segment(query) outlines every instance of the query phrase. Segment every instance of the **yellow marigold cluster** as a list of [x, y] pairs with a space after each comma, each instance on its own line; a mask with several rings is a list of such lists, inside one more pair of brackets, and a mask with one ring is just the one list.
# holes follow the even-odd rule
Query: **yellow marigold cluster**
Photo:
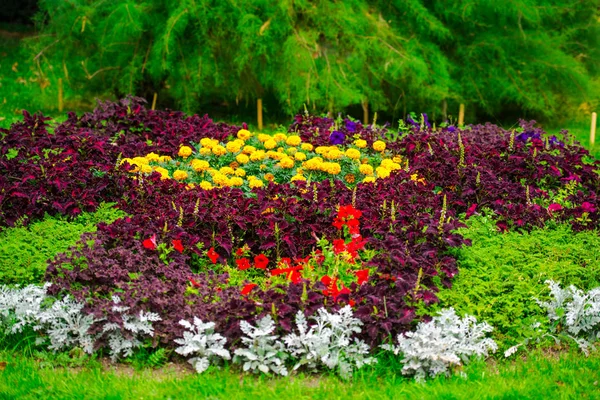
[[188, 175], [186, 171], [181, 170], [177, 170], [173, 172], [173, 179], [180, 181], [182, 181], [188, 178]]
[[247, 140], [252, 136], [251, 132], [245, 129], [242, 129], [237, 132], [237, 137], [242, 140]]
[[386, 143], [382, 141], [378, 140], [373, 143], [373, 149], [379, 152], [383, 152], [386, 148]]
[[356, 160], [360, 159], [361, 155], [360, 151], [356, 149], [352, 148], [348, 149], [347, 149], [345, 153], [346, 156], [351, 159]]
[[187, 146], [181, 146], [179, 149], [178, 154], [179, 156], [184, 158], [184, 159], [190, 156], [192, 153], [193, 152], [191, 147]]
[[190, 164], [193, 170], [197, 172], [202, 172], [207, 170], [211, 167], [207, 161], [198, 159], [193, 159]]
[[367, 144], [366, 140], [360, 139], [358, 139], [354, 141], [354, 145], [359, 148], [366, 148], [367, 146]]

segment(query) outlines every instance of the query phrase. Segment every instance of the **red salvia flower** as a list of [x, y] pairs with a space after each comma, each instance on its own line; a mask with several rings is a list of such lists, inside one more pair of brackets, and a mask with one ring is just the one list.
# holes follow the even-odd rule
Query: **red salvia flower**
[[258, 285], [254, 283], [250, 283], [245, 285], [241, 292], [242, 295], [248, 295], [253, 289], [253, 288], [257, 286]]
[[242, 258], [236, 260], [237, 267], [241, 270], [246, 270], [250, 268], [251, 266], [250, 262], [248, 258]]
[[201, 287], [200, 283], [199, 283], [192, 278], [189, 279], [191, 284], [192, 284], [192, 287], [200, 288]]
[[333, 245], [334, 253], [337, 254], [346, 251], [346, 244], [344, 240], [342, 239], [336, 239], [333, 241]]
[[217, 261], [219, 257], [219, 254], [215, 251], [213, 247], [211, 247], [207, 253], [207, 256], [210, 258], [214, 265]]
[[256, 268], [262, 269], [266, 269], [267, 265], [269, 261], [267, 257], [263, 254], [261, 252], [261, 254], [255, 257], [254, 258], [254, 263]]
[[153, 234], [151, 238], [147, 239], [145, 239], [142, 243], [145, 248], [151, 250], [156, 250], [157, 246], [156, 239], [156, 234]]
[[369, 271], [368, 269], [363, 269], [365, 270], [359, 270], [355, 272], [355, 274], [357, 277], [358, 284], [361, 285], [366, 282], [368, 281]]
[[184, 248], [182, 244], [181, 240], [172, 240], [172, 243], [174, 247], [174, 249], [181, 253], [183, 252]]

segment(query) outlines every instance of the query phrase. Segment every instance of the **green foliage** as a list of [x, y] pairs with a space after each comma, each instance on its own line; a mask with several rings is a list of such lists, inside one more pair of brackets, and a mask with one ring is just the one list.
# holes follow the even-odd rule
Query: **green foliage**
[[59, 216], [47, 216], [42, 220], [31, 224], [25, 227], [20, 226], [6, 229], [0, 233], [0, 283], [7, 284], [25, 284], [42, 282], [48, 260], [52, 258], [58, 253], [67, 251], [80, 237], [82, 233], [95, 231], [98, 222], [111, 222], [120, 217], [126, 216], [123, 212], [114, 208], [113, 204], [105, 203], [100, 206], [95, 213], [83, 213], [72, 221]]
[[472, 246], [455, 250], [460, 271], [451, 288], [439, 291], [440, 308], [454, 307], [460, 316], [466, 313], [476, 316], [478, 320], [490, 323], [495, 329], [493, 336], [499, 345], [513, 345], [534, 333], [530, 326], [537, 321], [547, 325], [547, 315], [533, 299], [548, 300], [549, 292], [545, 281], [550, 279], [560, 282], [562, 286], [574, 285], [585, 290], [600, 286], [600, 237], [596, 231], [573, 233], [567, 225], [560, 225], [534, 230], [530, 233], [509, 232], [504, 234], [498, 233], [494, 220], [484, 216], [473, 216], [467, 221], [468, 227], [459, 230], [461, 234], [472, 240]]
[[189, 112], [215, 102], [232, 104], [272, 96], [289, 114], [301, 110], [303, 104], [316, 111], [336, 111], [368, 101], [370, 109], [404, 116], [411, 109], [439, 113], [445, 98], [453, 110], [459, 102], [472, 103], [490, 115], [514, 106], [548, 118], [567, 107], [574, 111], [583, 103], [592, 108], [599, 100], [592, 90], [599, 85], [598, 7], [594, 2], [534, 0], [503, 2], [485, 0], [452, 2], [415, 0], [404, 1], [256, 0], [242, 2], [205, 0], [172, 2], [164, 0], [126, 0], [117, 2], [80, 0], [41, 0], [37, 21], [42, 34], [28, 40], [35, 67], [36, 80], [48, 86], [44, 93], [57, 93], [58, 78], [64, 79], [66, 97], [85, 97], [86, 93], [107, 98], [132, 93], [150, 98], [157, 91], [162, 101]]

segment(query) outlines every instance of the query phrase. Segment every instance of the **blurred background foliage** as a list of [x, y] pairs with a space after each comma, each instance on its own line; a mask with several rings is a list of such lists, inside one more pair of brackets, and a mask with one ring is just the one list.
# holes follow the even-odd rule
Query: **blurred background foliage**
[[510, 1], [478, 0], [389, 0], [131, 0], [113, 1], [81, 0], [5, 0], [0, 11], [0, 117], [9, 118], [24, 109], [57, 112], [60, 81], [64, 95], [65, 110], [89, 110], [97, 99], [116, 99], [130, 93], [151, 100], [157, 93], [157, 108], [179, 109], [193, 113], [207, 113], [218, 119], [255, 121], [256, 99], [263, 99], [266, 121], [288, 123], [290, 116], [306, 108], [314, 113], [343, 112], [358, 117], [377, 112], [381, 121], [395, 121], [411, 111], [426, 112], [437, 122], [457, 113], [460, 102], [466, 104], [466, 122], [515, 123], [518, 118], [534, 119], [553, 126], [587, 122], [600, 103], [600, 8], [598, 0], [518, 0]]

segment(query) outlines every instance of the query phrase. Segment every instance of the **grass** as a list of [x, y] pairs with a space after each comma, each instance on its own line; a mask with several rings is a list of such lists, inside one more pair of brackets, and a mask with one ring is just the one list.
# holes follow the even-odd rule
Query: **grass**
[[184, 399], [188, 398], [233, 399], [383, 399], [393, 398], [422, 399], [569, 399], [600, 398], [599, 375], [590, 372], [600, 370], [600, 358], [598, 353], [588, 357], [572, 352], [563, 352], [549, 355], [538, 351], [530, 354], [526, 358], [498, 365], [478, 360], [464, 368], [462, 376], [440, 377], [421, 384], [407, 379], [389, 369], [389, 363], [356, 374], [353, 380], [346, 382], [332, 376], [297, 375], [290, 378], [273, 378], [240, 374], [233, 371], [213, 369], [201, 375], [190, 374], [180, 366], [171, 364], [161, 368], [136, 371], [129, 367], [107, 367], [97, 360], [79, 368], [40, 367], [40, 361], [14, 352], [0, 352], [0, 399], [28, 399], [49, 398], [58, 399], [103, 398], [107, 399], [156, 398]]

